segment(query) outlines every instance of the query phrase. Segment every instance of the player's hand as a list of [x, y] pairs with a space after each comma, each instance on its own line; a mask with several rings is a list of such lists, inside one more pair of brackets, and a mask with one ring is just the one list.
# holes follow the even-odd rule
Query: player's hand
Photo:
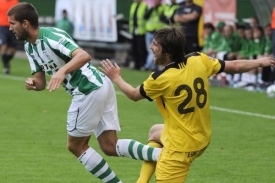
[[261, 66], [262, 67], [266, 67], [270, 66], [275, 68], [275, 58], [269, 57], [261, 57], [263, 58], [259, 58]]
[[115, 63], [113, 64], [109, 59], [105, 59], [107, 60], [104, 60], [100, 62], [102, 67], [99, 67], [100, 70], [104, 73], [113, 81], [117, 78], [120, 77], [121, 73], [120, 75], [121, 70], [120, 72], [120, 67]]
[[35, 85], [34, 78], [27, 78], [25, 82], [25, 86], [27, 90], [35, 90], [36, 89]]
[[58, 89], [64, 80], [65, 78], [65, 74], [61, 72], [59, 72], [59, 71], [55, 73], [51, 78], [50, 82], [48, 84], [47, 89], [51, 92]]

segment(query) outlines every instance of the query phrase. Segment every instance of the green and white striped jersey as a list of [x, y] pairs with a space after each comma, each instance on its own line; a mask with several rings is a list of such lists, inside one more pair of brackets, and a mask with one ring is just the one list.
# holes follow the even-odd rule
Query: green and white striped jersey
[[[34, 45], [26, 41], [24, 45], [26, 54], [28, 58], [30, 65], [32, 74], [43, 71], [47, 72], [50, 76], [57, 72], [59, 68], [60, 68], [71, 60], [72, 54], [73, 51], [79, 48], [79, 47], [66, 32], [57, 28], [51, 27], [39, 27], [39, 35]], [[63, 85], [68, 93], [72, 95], [87, 94], [94, 90], [95, 90], [102, 86], [105, 75], [97, 69], [89, 62], [82, 66], [81, 68], [66, 75]]]

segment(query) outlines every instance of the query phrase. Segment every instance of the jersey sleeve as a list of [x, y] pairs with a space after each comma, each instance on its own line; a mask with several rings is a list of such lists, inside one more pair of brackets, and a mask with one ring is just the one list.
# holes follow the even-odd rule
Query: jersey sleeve
[[143, 82], [140, 87], [140, 93], [143, 97], [149, 99], [147, 100], [152, 101], [154, 100], [163, 94], [168, 86], [169, 85], [165, 84], [165, 78], [160, 77], [154, 78], [153, 74], [149, 76], [148, 79]]
[[213, 75], [218, 73], [223, 72], [225, 66], [225, 62], [222, 60], [216, 59], [218, 58], [213, 58], [203, 53], [200, 53], [202, 58], [202, 63], [204, 64], [206, 72], [207, 72], [208, 76], [209, 77]]
[[31, 47], [27, 46], [30, 44], [26, 43], [28, 44], [25, 44], [25, 52], [27, 56], [30, 66], [31, 70], [31, 74], [33, 75], [34, 73], [43, 71], [39, 64], [38, 63], [32, 56], [30, 52]]
[[57, 50], [64, 55], [71, 58], [72, 56], [72, 52], [78, 48], [80, 47], [74, 42], [74, 41], [65, 31], [55, 28], [53, 33], [49, 33], [49, 36], [44, 39], [44, 40], [48, 42], [48, 43], [53, 49]]

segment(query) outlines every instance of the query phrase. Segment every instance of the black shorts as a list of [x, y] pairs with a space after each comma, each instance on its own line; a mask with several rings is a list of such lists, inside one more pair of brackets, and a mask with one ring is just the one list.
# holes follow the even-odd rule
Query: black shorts
[[10, 47], [16, 47], [17, 45], [17, 40], [14, 34], [14, 33], [9, 30], [9, 26], [0, 26], [0, 45], [4, 45], [4, 44], [9, 46]]

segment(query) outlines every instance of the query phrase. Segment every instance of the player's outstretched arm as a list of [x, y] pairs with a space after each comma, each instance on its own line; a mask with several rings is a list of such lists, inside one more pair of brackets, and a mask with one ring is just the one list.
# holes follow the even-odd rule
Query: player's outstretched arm
[[128, 98], [134, 101], [137, 101], [144, 98], [140, 93], [139, 89], [140, 87], [134, 88], [124, 80], [121, 76], [121, 71], [119, 66], [115, 63], [114, 64], [108, 59], [101, 61], [101, 66], [99, 69], [109, 77], [120, 89]]
[[224, 71], [230, 73], [240, 73], [247, 72], [251, 70], [255, 69], [259, 67], [266, 67], [270, 66], [275, 67], [275, 59], [271, 57], [263, 57], [258, 59], [252, 60], [239, 60], [229, 61], [225, 61], [225, 66]]

